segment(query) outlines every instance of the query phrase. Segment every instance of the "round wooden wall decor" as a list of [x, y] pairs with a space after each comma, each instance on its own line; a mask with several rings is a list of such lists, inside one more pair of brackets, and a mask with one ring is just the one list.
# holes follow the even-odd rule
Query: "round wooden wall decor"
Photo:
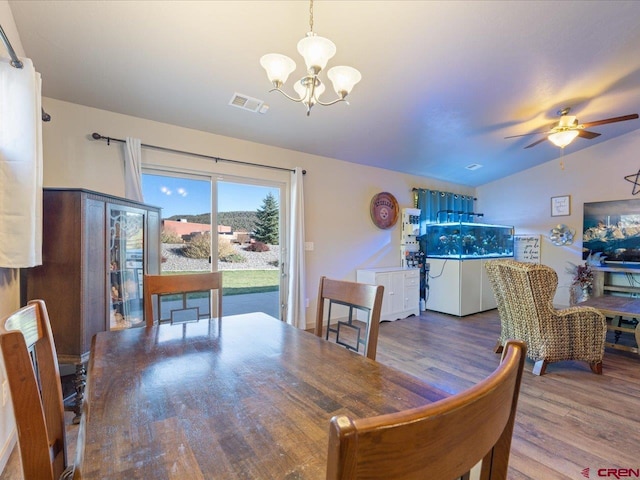
[[379, 228], [384, 229], [388, 229], [394, 226], [398, 220], [399, 210], [397, 199], [390, 193], [386, 192], [382, 192], [377, 194], [372, 198], [370, 206], [370, 212], [373, 223]]

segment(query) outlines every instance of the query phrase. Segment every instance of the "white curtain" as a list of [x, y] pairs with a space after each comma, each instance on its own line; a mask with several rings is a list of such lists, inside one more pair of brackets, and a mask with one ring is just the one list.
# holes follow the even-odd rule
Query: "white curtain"
[[124, 173], [125, 181], [125, 197], [130, 200], [143, 202], [141, 179], [141, 162], [141, 140], [136, 138], [127, 137], [124, 144], [125, 164], [125, 169]]
[[41, 77], [35, 70], [32, 61], [22, 57], [23, 69], [12, 67], [8, 58], [0, 58], [0, 268], [21, 268], [42, 265], [42, 132]]
[[291, 211], [288, 258], [289, 266], [287, 312], [287, 323], [300, 328], [306, 328], [306, 314], [305, 301], [306, 289], [305, 284], [304, 215], [303, 177], [301, 168], [297, 167], [292, 173], [291, 186]]

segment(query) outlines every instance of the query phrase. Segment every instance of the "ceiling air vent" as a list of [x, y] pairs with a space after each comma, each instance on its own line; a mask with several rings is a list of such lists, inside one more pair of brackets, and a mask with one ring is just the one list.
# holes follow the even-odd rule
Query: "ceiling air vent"
[[229, 102], [229, 105], [243, 109], [252, 112], [257, 113], [266, 113], [269, 107], [266, 104], [265, 106], [264, 101], [245, 95], [236, 92], [234, 94]]
[[483, 167], [482, 166], [482, 165], [473, 163], [475, 164], [466, 165], [468, 166], [464, 167], [469, 170], [476, 170]]

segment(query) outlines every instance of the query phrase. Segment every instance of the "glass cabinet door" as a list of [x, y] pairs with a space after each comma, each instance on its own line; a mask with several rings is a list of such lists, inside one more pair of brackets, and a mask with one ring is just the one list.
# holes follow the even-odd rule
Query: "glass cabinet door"
[[143, 304], [144, 246], [144, 233], [145, 215], [143, 211], [116, 205], [109, 205], [109, 225], [108, 240], [110, 300], [109, 329], [116, 330], [144, 325]]

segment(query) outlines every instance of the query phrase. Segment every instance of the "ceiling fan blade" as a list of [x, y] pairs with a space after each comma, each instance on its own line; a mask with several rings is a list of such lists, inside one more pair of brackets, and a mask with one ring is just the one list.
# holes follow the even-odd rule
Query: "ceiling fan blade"
[[601, 135], [600, 133], [592, 132], [584, 130], [579, 130], [578, 136], [583, 138], [590, 139], [596, 138], [596, 137]]
[[535, 146], [547, 140], [547, 137], [545, 137], [541, 139], [523, 148], [527, 149]]
[[629, 115], [621, 116], [590, 122], [583, 123], [582, 126], [585, 128], [606, 124], [630, 120], [639, 118], [639, 114], [631, 114]]
[[545, 131], [534, 132], [523, 134], [510, 136], [504, 137], [505, 139], [514, 138], [532, 135], [541, 134], [547, 134], [551, 133], [550, 129]]

